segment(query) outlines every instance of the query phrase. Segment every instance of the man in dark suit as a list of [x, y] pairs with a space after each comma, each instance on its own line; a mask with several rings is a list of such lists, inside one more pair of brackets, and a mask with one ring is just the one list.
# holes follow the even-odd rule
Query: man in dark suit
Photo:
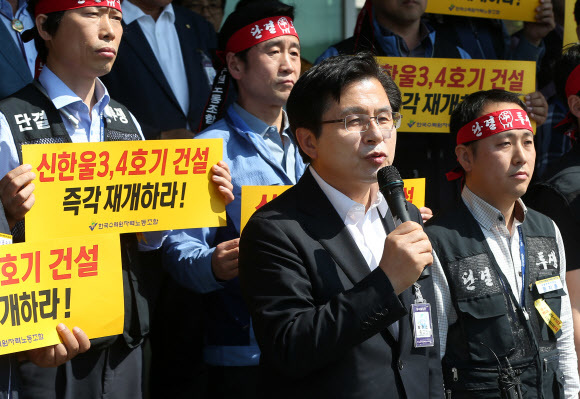
[[112, 96], [127, 106], [140, 122], [146, 139], [167, 138], [191, 138], [198, 127], [202, 112], [210, 93], [210, 83], [213, 79], [214, 72], [208, 50], [217, 47], [216, 34], [211, 24], [197, 14], [184, 8], [171, 4], [171, 0], [125, 0], [123, 4], [124, 14], [124, 32], [117, 60], [111, 72], [102, 79]]
[[[264, 398], [413, 398], [443, 398], [438, 336], [431, 324], [436, 327], [436, 311], [431, 310], [432, 324], [426, 310], [421, 316], [428, 322], [420, 326], [412, 320], [420, 318], [415, 307], [422, 299], [434, 306], [433, 284], [429, 276], [416, 282], [425, 266], [432, 262], [431, 245], [422, 229], [418, 210], [410, 204], [412, 220], [395, 227], [386, 201], [378, 190], [377, 170], [393, 161], [401, 100], [400, 90], [368, 54], [330, 58], [305, 73], [294, 86], [287, 105], [291, 127], [309, 169], [295, 186], [259, 210], [246, 225], [240, 241], [239, 274], [242, 291], [252, 317], [255, 334], [261, 350], [262, 382], [261, 393]], [[432, 346], [423, 346], [418, 334], [421, 326], [428, 328]]]

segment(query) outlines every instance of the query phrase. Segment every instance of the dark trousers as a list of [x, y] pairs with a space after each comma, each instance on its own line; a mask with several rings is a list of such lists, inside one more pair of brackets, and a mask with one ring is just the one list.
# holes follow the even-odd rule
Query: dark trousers
[[21, 395], [21, 399], [142, 399], [142, 351], [141, 346], [130, 350], [121, 335], [112, 345], [104, 349], [90, 350], [57, 368], [40, 368], [29, 362], [23, 363], [20, 367], [23, 385]]
[[208, 391], [211, 399], [257, 399], [257, 386], [259, 374], [259, 366], [244, 366], [232, 367], [210, 366], [209, 371]]

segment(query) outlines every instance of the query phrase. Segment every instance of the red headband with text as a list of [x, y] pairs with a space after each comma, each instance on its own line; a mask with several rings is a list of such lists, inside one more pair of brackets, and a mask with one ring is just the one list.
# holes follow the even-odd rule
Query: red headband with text
[[120, 0], [40, 0], [35, 8], [35, 17], [41, 14], [46, 14], [54, 12], [72, 10], [87, 7], [107, 7], [116, 9], [122, 12]]
[[477, 140], [480, 140], [490, 136], [496, 134], [509, 130], [518, 129], [526, 129], [533, 133], [533, 130], [527, 112], [521, 109], [507, 109], [487, 114], [476, 119], [462, 127], [457, 134], [457, 145]]
[[574, 69], [570, 74], [567, 79], [565, 87], [566, 98], [572, 95], [577, 95], [580, 91], [580, 64], [574, 68]]
[[247, 49], [261, 42], [285, 35], [291, 35], [299, 38], [294, 26], [293, 21], [290, 17], [278, 16], [263, 19], [255, 22], [240, 29], [231, 36], [226, 45], [225, 53], [231, 52], [236, 53]]

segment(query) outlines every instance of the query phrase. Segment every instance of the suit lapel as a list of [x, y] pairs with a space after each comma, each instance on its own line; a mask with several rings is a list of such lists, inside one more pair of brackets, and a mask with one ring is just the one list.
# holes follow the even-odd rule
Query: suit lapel
[[300, 189], [300, 195], [311, 200], [306, 202], [299, 202], [303, 212], [311, 216], [304, 221], [305, 229], [311, 233], [313, 237], [317, 237], [322, 246], [330, 253], [334, 260], [349, 279], [351, 283], [355, 284], [369, 274], [369, 269], [364, 258], [355, 243], [343, 222], [326, 196], [314, 179], [308, 168], [297, 185]]
[[138, 57], [142, 60], [141, 64], [147, 68], [151, 74], [153, 79], [157, 81], [163, 90], [180, 111], [181, 108], [159, 64], [155, 55], [148, 42], [146, 37], [140, 27], [137, 20], [128, 25], [123, 24], [124, 28], [123, 38], [130, 47], [134, 50]]
[[21, 77], [24, 82], [28, 82], [32, 79], [29, 68], [20, 50], [7, 30], [4, 24], [0, 23], [0, 44], [0, 53], [3, 53], [4, 58]]
[[[200, 81], [195, 77], [205, 76], [205, 70], [202, 74], [196, 73], [200, 70], [202, 63], [200, 49], [193, 49], [191, 45], [191, 40], [187, 37], [191, 35], [191, 28], [183, 17], [183, 15], [174, 8], [175, 12], [175, 27], [179, 39], [188, 85], [190, 96], [191, 99], [197, 96], [193, 94], [198, 92], [198, 88], [203, 85], [209, 86], [206, 80]], [[190, 109], [188, 110], [188, 114], [190, 113], [195, 105], [195, 101], [190, 101]]]

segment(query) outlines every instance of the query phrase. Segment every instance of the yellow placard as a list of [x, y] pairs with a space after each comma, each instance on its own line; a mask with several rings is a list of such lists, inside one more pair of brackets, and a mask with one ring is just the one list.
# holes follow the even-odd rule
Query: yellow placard
[[406, 200], [414, 205], [418, 208], [424, 207], [425, 203], [426, 179], [424, 178], [417, 178], [413, 179], [404, 179], [404, 191]]
[[426, 11], [428, 13], [443, 14], [484, 18], [503, 19], [534, 22], [536, 13], [535, 8], [540, 5], [539, 0], [428, 0]]
[[[284, 192], [292, 186], [242, 186], [241, 211], [241, 232], [243, 229], [255, 211]], [[404, 179], [404, 192], [407, 200], [419, 208], [424, 206], [425, 200], [425, 185], [426, 183], [424, 178], [419, 178], [415, 179]]]
[[78, 326], [91, 338], [122, 334], [124, 318], [124, 301], [119, 234], [103, 234], [97, 235], [38, 241], [33, 244], [27, 243], [0, 246], [0, 284], [2, 292], [0, 296], [0, 355], [47, 346], [60, 343], [56, 327], [61, 322], [71, 328]]
[[242, 186], [241, 203], [241, 211], [240, 232], [241, 232], [255, 211], [291, 187], [291, 185], [286, 185], [284, 186], [278, 185], [272, 186]]
[[574, 8], [576, 0], [565, 0], [565, 11], [564, 22], [563, 45], [564, 47], [569, 44], [578, 42], [578, 37], [576, 31], [577, 25], [574, 16]]
[[175, 140], [24, 145], [22, 149], [24, 163], [33, 165], [36, 203], [26, 216], [26, 240], [37, 240], [47, 237], [62, 237], [109, 233], [121, 233], [218, 226], [226, 225], [223, 199], [210, 179], [210, 168], [222, 158], [223, 144], [221, 139]]
[[402, 92], [402, 103], [401, 112], [403, 119], [399, 132], [449, 133], [449, 121], [452, 111], [465, 96], [476, 91], [496, 88], [503, 89], [513, 92], [527, 94], [535, 91], [536, 63], [529, 61], [467, 60], [459, 59], [413, 58], [401, 57], [378, 57], [379, 64], [390, 73]]

